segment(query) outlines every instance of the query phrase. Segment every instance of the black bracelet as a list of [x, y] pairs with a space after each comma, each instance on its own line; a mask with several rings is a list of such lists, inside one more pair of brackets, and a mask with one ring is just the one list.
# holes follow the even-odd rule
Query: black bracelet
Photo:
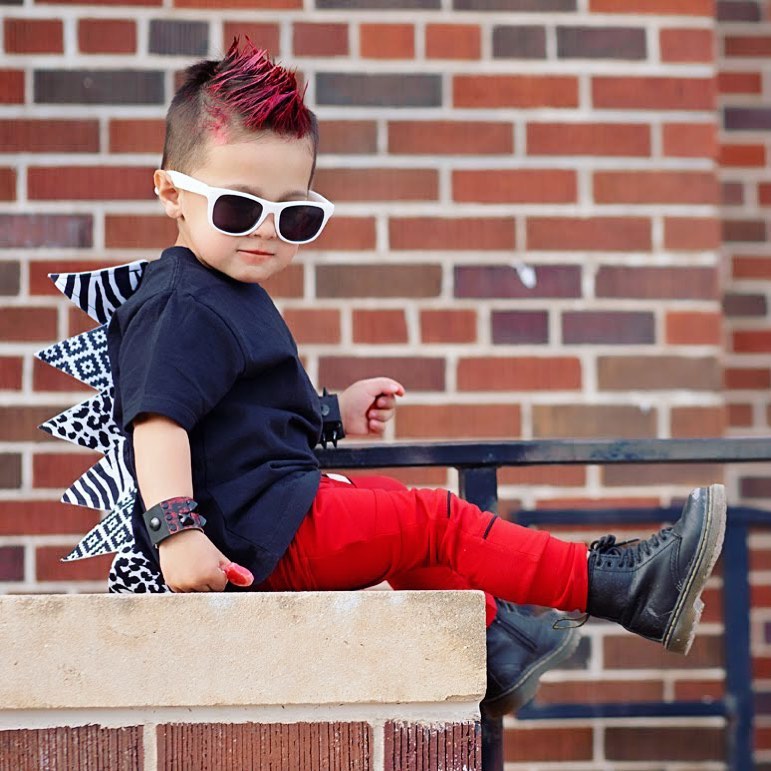
[[144, 521], [153, 544], [157, 547], [159, 543], [174, 534], [189, 529], [195, 529], [202, 530], [206, 522], [205, 517], [193, 511], [197, 506], [197, 502], [188, 497], [176, 497], [161, 502], [143, 513]]
[[338, 398], [335, 394], [329, 394], [326, 388], [324, 388], [320, 398], [320, 408], [323, 422], [320, 442], [324, 448], [331, 442], [336, 448], [338, 440], [345, 436], [339, 405]]

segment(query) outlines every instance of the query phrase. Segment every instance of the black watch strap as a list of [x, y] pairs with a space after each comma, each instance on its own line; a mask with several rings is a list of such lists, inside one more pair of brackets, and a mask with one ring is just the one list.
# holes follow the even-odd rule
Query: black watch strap
[[156, 546], [170, 536], [187, 529], [195, 529], [202, 530], [206, 522], [205, 518], [193, 510], [197, 507], [197, 502], [188, 497], [176, 497], [161, 502], [143, 513], [143, 518], [152, 542]]
[[320, 408], [323, 422], [320, 442], [324, 448], [331, 442], [336, 448], [338, 440], [345, 436], [337, 395], [333, 394], [329, 394], [325, 387], [320, 398]]

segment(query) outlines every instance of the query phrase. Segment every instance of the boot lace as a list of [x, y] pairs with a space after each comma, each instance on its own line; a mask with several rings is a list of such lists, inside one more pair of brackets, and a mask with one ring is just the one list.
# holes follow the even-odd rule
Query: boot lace
[[[589, 618], [589, 614], [584, 614], [575, 618], [567, 616], [557, 619], [552, 625], [553, 630], [565, 630], [582, 626], [586, 623]], [[516, 604], [496, 597], [496, 603], [510, 611], [520, 613], [519, 606]]]
[[[671, 534], [672, 528], [668, 526], [645, 540], [635, 539], [619, 542], [614, 535], [606, 535], [592, 542], [590, 546], [590, 552], [597, 554], [597, 566], [613, 567], [614, 566], [631, 568], [653, 555], [654, 551], [667, 542]], [[633, 547], [625, 548], [630, 544], [637, 544]]]
[[585, 613], [577, 617], [572, 617], [566, 616], [556, 620], [552, 626], [553, 630], [565, 630], [573, 628], [578, 628], [584, 625], [589, 620], [589, 613]]

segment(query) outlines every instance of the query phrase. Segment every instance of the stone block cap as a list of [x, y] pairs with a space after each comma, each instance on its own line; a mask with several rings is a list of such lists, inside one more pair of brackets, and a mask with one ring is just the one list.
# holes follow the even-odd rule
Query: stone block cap
[[119, 595], [0, 596], [0, 703], [4, 709], [106, 708], [186, 706], [226, 706], [479, 701], [485, 689], [485, 635], [483, 594], [474, 591], [350, 592], [176, 594], [151, 596]]

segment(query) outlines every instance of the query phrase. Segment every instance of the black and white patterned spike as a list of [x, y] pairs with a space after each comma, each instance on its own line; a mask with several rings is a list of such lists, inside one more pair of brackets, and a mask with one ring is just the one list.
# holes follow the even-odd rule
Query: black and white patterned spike
[[109, 452], [124, 440], [124, 436], [112, 417], [113, 395], [113, 387], [102, 393], [99, 393], [50, 419], [39, 426], [40, 429], [54, 436], [76, 444], [85, 448], [99, 451], [105, 454]]
[[105, 390], [112, 386], [113, 382], [107, 348], [106, 325], [102, 325], [82, 334], [66, 339], [36, 353], [37, 358], [55, 368], [98, 390]]
[[116, 308], [123, 304], [136, 290], [149, 263], [145, 259], [130, 263], [98, 270], [63, 274], [51, 273], [49, 277], [57, 288], [92, 318], [101, 324], [107, 323]]
[[123, 458], [124, 441], [113, 450], [91, 467], [64, 492], [61, 498], [62, 502], [89, 508], [110, 511], [120, 499], [131, 492], [136, 492], [136, 486]]
[[162, 574], [153, 566], [145, 555], [135, 548], [133, 543], [121, 548], [112, 563], [108, 578], [108, 592], [113, 593], [168, 593], [172, 590], [165, 584]]
[[112, 511], [81, 540], [77, 545], [62, 561], [66, 562], [116, 552], [123, 546], [133, 542], [133, 536], [131, 528], [131, 514], [135, 501], [136, 493], [132, 492], [123, 497]]
[[93, 271], [49, 275], [55, 286], [76, 305], [103, 326], [60, 342], [39, 352], [38, 358], [101, 392], [38, 426], [49, 434], [89, 449], [100, 451], [106, 455], [67, 489], [61, 501], [110, 512], [78, 544], [62, 561], [70, 561], [118, 551], [133, 546], [133, 537], [130, 521], [137, 494], [136, 485], [125, 464], [123, 453], [126, 439], [112, 417], [114, 391], [107, 346], [105, 326], [117, 308], [136, 292], [148, 264], [146, 259]]

